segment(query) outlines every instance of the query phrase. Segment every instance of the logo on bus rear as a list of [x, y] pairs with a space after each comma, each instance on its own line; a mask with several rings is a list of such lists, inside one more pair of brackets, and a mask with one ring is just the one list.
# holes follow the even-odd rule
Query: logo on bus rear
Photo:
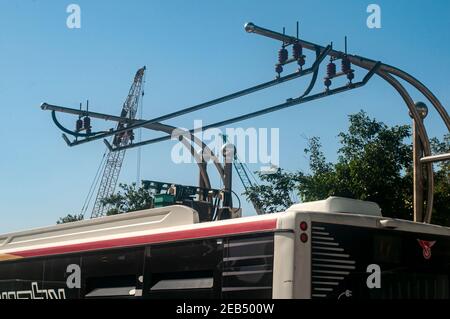
[[431, 250], [432, 246], [437, 242], [435, 241], [428, 241], [417, 239], [417, 240], [422, 248], [423, 250], [423, 257], [427, 260], [429, 260], [431, 257]]

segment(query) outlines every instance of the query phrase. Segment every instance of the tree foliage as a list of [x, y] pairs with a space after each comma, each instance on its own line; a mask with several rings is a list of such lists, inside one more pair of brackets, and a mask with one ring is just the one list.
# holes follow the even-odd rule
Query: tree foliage
[[294, 189], [295, 185], [292, 174], [281, 169], [277, 169], [276, 173], [268, 174], [259, 174], [260, 179], [266, 183], [261, 185], [254, 186], [250, 192], [246, 193], [248, 199], [257, 203], [259, 207], [263, 207], [266, 213], [271, 213], [279, 211], [293, 204], [291, 197], [291, 190]]
[[[145, 209], [151, 208], [153, 204], [153, 197], [149, 191], [142, 187], [137, 188], [135, 183], [131, 184], [119, 184], [120, 191], [101, 201], [103, 205], [108, 205], [109, 209], [106, 214], [107, 216], [130, 212]], [[85, 218], [83, 214], [76, 214], [72, 215], [70, 214], [61, 218], [57, 222], [57, 224], [61, 224], [82, 220]]]
[[120, 191], [103, 200], [102, 199], [102, 204], [111, 207], [107, 212], [106, 215], [114, 215], [128, 212], [141, 210], [151, 208], [153, 204], [153, 197], [147, 189], [143, 187], [136, 187], [136, 183], [132, 183], [131, 185], [119, 183]]
[[[383, 123], [370, 118], [362, 111], [349, 117], [349, 127], [347, 132], [341, 132], [338, 136], [340, 144], [336, 163], [327, 162], [321, 147], [320, 139], [316, 137], [309, 139], [308, 147], [304, 151], [309, 158], [309, 172], [288, 172], [281, 169], [271, 176], [259, 174], [264, 184], [252, 188], [245, 193], [248, 199], [255, 199], [259, 201], [266, 212], [280, 211], [289, 207], [292, 203], [288, 194], [294, 190], [303, 202], [325, 199], [330, 196], [339, 196], [375, 202], [379, 204], [385, 216], [407, 219], [412, 219], [413, 210], [412, 199], [412, 144], [408, 142], [412, 132], [408, 125], [390, 127]], [[450, 225], [450, 166], [448, 162], [443, 162], [435, 172], [435, 197], [433, 222], [446, 225]], [[433, 138], [432, 145], [435, 153], [450, 152], [450, 134], [442, 141]]]
[[63, 224], [72, 222], [79, 221], [84, 219], [84, 215], [82, 214], [75, 214], [73, 215], [71, 214], [66, 215], [68, 216], [62, 217], [57, 221], [57, 224]]

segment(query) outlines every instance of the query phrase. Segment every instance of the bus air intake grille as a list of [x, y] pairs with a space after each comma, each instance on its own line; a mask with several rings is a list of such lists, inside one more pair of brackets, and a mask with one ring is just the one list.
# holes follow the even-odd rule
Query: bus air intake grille
[[312, 228], [312, 254], [311, 259], [312, 263], [311, 272], [311, 298], [316, 299], [329, 298], [338, 292], [340, 283], [343, 282], [350, 273], [356, 269], [356, 263], [340, 244], [335, 240], [335, 236], [322, 224], [318, 225], [313, 223]]

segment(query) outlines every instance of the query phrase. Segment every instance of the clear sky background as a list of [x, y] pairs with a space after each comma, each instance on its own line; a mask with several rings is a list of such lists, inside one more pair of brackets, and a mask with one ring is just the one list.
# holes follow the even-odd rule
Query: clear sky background
[[[295, 21], [300, 20], [301, 38], [324, 45], [333, 40], [336, 49], [343, 49], [344, 35], [349, 36], [349, 52], [382, 61], [408, 71], [428, 86], [446, 107], [450, 104], [449, 82], [450, 60], [450, 1], [389, 1], [385, 0], [313, 1], [301, 0], [277, 2], [273, 1], [117, 1], [57, 0], [12, 1], [0, 0], [0, 130], [2, 145], [0, 152], [0, 233], [54, 224], [60, 216], [80, 211], [105, 148], [101, 141], [73, 148], [68, 148], [61, 138], [61, 132], [53, 125], [49, 112], [40, 111], [41, 102], [73, 107], [89, 98], [92, 110], [118, 114], [137, 69], [145, 64], [148, 68], [143, 116], [149, 118], [185, 107], [272, 79], [279, 43], [243, 31], [244, 23], [250, 21], [270, 29], [281, 30], [284, 25], [288, 33], [295, 34]], [[307, 137], [321, 136], [327, 160], [335, 161], [338, 144], [337, 134], [348, 127], [348, 115], [363, 109], [370, 115], [390, 125], [411, 123], [405, 105], [391, 87], [378, 78], [374, 78], [366, 87], [237, 124], [233, 127], [280, 128], [280, 165], [288, 170], [309, 169], [303, 151]], [[208, 123], [280, 103], [303, 92], [307, 79], [293, 81], [288, 84], [166, 123], [191, 127], [195, 118]], [[172, 163], [170, 155], [174, 142], [170, 141], [146, 147], [142, 151], [141, 178], [196, 185], [198, 171], [196, 165]], [[127, 152], [120, 182], [136, 181], [136, 149]], [[366, 27], [367, 7], [371, 3], [380, 4], [382, 11], [382, 29], [370, 29]], [[67, 29], [66, 24], [66, 8], [71, 2], [81, 6], [81, 29]], [[447, 131], [432, 109], [426, 121], [429, 135], [441, 137]], [[244, 203], [244, 215], [254, 214], [251, 204]], [[215, 186], [219, 187], [217, 176], [211, 166], [210, 173]], [[243, 189], [235, 177], [235, 190], [240, 194]], [[415, 92], [411, 95], [416, 100], [424, 99]], [[249, 166], [253, 170], [260, 168], [258, 164]], [[73, 119], [64, 122], [73, 127]]]

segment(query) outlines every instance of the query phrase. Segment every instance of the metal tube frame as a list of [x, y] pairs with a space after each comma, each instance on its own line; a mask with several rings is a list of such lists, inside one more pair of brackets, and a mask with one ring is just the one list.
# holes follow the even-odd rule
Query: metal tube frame
[[[110, 130], [106, 132], [94, 132], [90, 134], [76, 132], [65, 129], [65, 132], [76, 137], [86, 137], [85, 139], [77, 141], [69, 142], [69, 146], [74, 146], [93, 141], [111, 136], [123, 132], [139, 128], [148, 124], [151, 124], [178, 117], [182, 115], [210, 107], [219, 104], [247, 95], [254, 93], [258, 91], [272, 87], [283, 83], [309, 74], [314, 72], [313, 68], [308, 68], [310, 69], [301, 70], [279, 78], [263, 83], [257, 85], [237, 92], [196, 105], [177, 111], [135, 124], [131, 124], [124, 129]], [[56, 106], [45, 103], [43, 103], [40, 109], [47, 110], [55, 109]], [[82, 116], [91, 116], [95, 112], [80, 111], [78, 114]], [[106, 116], [105, 120], [112, 119], [113, 116]]]
[[[304, 96], [304, 94], [298, 98], [290, 99], [283, 103], [256, 111], [222, 121], [213, 123], [202, 127], [185, 131], [184, 129], [177, 132], [181, 136], [188, 136], [209, 129], [215, 128], [234, 123], [284, 109], [293, 106], [329, 96], [361, 87], [365, 85], [373, 75], [378, 67], [377, 64], [366, 76], [363, 81], [319, 93], [309, 96]], [[164, 136], [120, 147], [113, 148], [109, 142], [105, 141], [105, 142], [111, 151], [118, 151], [122, 150], [156, 143], [172, 139], [175, 136]]]
[[[211, 186], [209, 177], [205, 167], [201, 165], [204, 160], [203, 155], [204, 154], [211, 158], [223, 182], [224, 169], [219, 159], [208, 146], [195, 136], [191, 136], [190, 138], [184, 138], [180, 139], [184, 146], [189, 149], [190, 153], [196, 160], [200, 170], [200, 174], [206, 187], [210, 187]], [[59, 112], [76, 115], [80, 115], [86, 112], [75, 109], [46, 104], [44, 110], [52, 110], [52, 118], [55, 124], [59, 128], [64, 128], [64, 132], [68, 131], [57, 120], [55, 112]], [[142, 120], [132, 119], [96, 112], [89, 112], [89, 116], [93, 118], [108, 120], [116, 122], [140, 123], [145, 122]], [[172, 126], [159, 123], [153, 123], [151, 124], [146, 124], [142, 127], [144, 128], [157, 131], [161, 131], [170, 135], [176, 128]], [[196, 153], [194, 148], [192, 146], [191, 142], [193, 142], [199, 146], [203, 151], [202, 156]], [[61, 135], [66, 142], [70, 142], [65, 134]]]
[[[215, 123], [205, 126], [201, 130], [222, 126], [283, 109], [291, 106], [303, 103], [363, 86], [376, 74], [390, 84], [402, 97], [415, 123], [419, 137], [423, 147], [424, 156], [420, 161], [427, 170], [427, 190], [426, 213], [422, 221], [427, 223], [431, 221], [434, 191], [433, 169], [432, 162], [450, 159], [450, 154], [431, 155], [431, 148], [426, 129], [423, 123], [411, 97], [405, 88], [394, 76], [406, 81], [424, 95], [437, 111], [450, 132], [450, 116], [437, 98], [425, 85], [409, 74], [395, 67], [363, 57], [334, 50], [329, 46], [325, 47], [306, 41], [257, 26], [252, 23], [248, 23], [244, 26], [246, 31], [271, 38], [282, 42], [285, 47], [299, 42], [304, 48], [316, 52], [316, 60], [311, 68], [294, 73], [206, 102], [148, 120], [126, 121], [122, 118], [109, 115], [63, 108], [44, 103], [41, 107], [44, 110], [50, 110], [75, 114], [83, 116], [87, 115], [98, 118], [129, 123], [126, 128], [104, 132], [97, 132], [89, 134], [73, 132], [67, 129], [63, 130], [53, 114], [55, 124], [65, 132], [77, 137], [86, 137], [82, 140], [77, 140], [70, 142], [66, 136], [64, 137], [69, 146], [73, 146], [103, 138], [141, 127], [150, 128], [153, 124], [165, 126], [160, 121], [173, 118], [253, 93], [308, 74], [314, 73], [310, 84], [303, 95], [294, 99], [289, 99], [284, 103]], [[308, 96], [315, 84], [320, 64], [327, 55], [336, 59], [348, 58], [351, 63], [368, 71], [363, 81], [323, 92], [314, 95]], [[111, 151], [116, 151], [151, 144], [170, 139], [172, 136], [168, 135], [121, 147], [113, 148], [108, 141], [104, 140]], [[199, 145], [205, 144], [195, 140], [194, 134], [199, 131], [197, 128], [181, 133], [183, 139], [190, 140]], [[171, 135], [176, 128], [167, 126], [163, 129], [158, 129]], [[219, 171], [223, 177], [223, 166]]]
[[[403, 98], [416, 124], [419, 136], [424, 148], [424, 158], [428, 159], [420, 162], [426, 165], [428, 186], [427, 189], [427, 207], [425, 216], [422, 222], [430, 223], [432, 214], [434, 190], [433, 171], [432, 163], [436, 161], [431, 155], [429, 140], [427, 136], [426, 129], [423, 124], [411, 98], [405, 88], [391, 75], [394, 75], [404, 80], [410, 84], [425, 96], [437, 111], [449, 131], [450, 131], [450, 116], [435, 95], [423, 84], [418, 80], [406, 72], [392, 66], [385, 64], [381, 64], [377, 74], [394, 87]], [[311, 50], [316, 50], [322, 48], [319, 45], [309, 42], [256, 26], [252, 23], [245, 24], [245, 30], [250, 33], [254, 33], [277, 40], [289, 45], [298, 42], [305, 48]], [[332, 50], [329, 55], [337, 59], [347, 56], [352, 64], [366, 69], [372, 67], [375, 61], [356, 55], [349, 55], [339, 51]]]

